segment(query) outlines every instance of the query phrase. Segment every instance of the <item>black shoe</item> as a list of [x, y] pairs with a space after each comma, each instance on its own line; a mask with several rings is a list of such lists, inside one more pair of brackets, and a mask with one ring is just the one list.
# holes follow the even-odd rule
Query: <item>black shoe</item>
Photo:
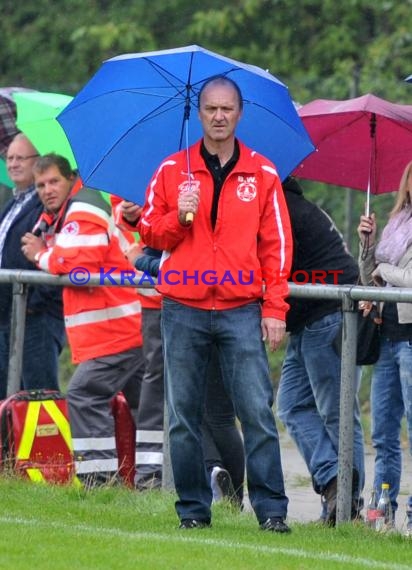
[[260, 524], [260, 529], [263, 530], [278, 533], [290, 533], [291, 530], [282, 518], [276, 517], [271, 517], [264, 522]]
[[211, 526], [210, 522], [206, 520], [188, 519], [182, 519], [179, 526], [179, 529], [193, 529], [197, 528], [199, 529], [203, 528], [207, 528]]

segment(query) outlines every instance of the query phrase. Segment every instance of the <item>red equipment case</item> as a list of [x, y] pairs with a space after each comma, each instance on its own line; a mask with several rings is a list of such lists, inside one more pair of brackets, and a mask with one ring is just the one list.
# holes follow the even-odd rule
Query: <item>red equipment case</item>
[[44, 481], [58, 483], [71, 483], [75, 477], [73, 450], [66, 399], [60, 392], [49, 390], [30, 390], [19, 392], [0, 402], [0, 469], [9, 468], [22, 475], [34, 481]]

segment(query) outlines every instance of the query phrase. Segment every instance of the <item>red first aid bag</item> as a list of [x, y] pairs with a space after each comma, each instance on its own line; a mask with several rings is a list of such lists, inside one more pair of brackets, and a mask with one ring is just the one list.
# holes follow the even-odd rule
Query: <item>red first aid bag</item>
[[75, 477], [74, 459], [72, 441], [66, 399], [60, 392], [49, 390], [31, 390], [21, 391], [0, 402], [0, 468], [10, 470], [27, 477], [33, 481], [44, 481], [56, 483], [71, 483]]

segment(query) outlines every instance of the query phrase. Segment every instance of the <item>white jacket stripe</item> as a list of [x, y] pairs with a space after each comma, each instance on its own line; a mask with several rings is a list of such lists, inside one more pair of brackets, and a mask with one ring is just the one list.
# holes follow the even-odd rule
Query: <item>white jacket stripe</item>
[[113, 230], [112, 235], [118, 239], [118, 242], [119, 246], [123, 253], [128, 250], [128, 249], [131, 245], [133, 242], [128, 239], [127, 238], [122, 230], [117, 227], [114, 227]]
[[275, 213], [279, 235], [280, 241], [280, 267], [279, 269], [282, 274], [285, 266], [286, 256], [286, 242], [284, 230], [282, 222], [282, 217], [280, 211], [279, 202], [278, 204], [277, 190], [274, 193], [274, 205]]
[[107, 233], [103, 233], [91, 235], [85, 235], [87, 234], [79, 235], [75, 235], [60, 233], [56, 235], [56, 240], [55, 244], [60, 247], [69, 249], [75, 247], [87, 247], [106, 246], [109, 242]]
[[149, 452], [136, 452], [135, 459], [136, 465], [163, 465], [163, 453], [159, 452], [153, 452], [147, 451]]
[[154, 188], [157, 183], [158, 177], [162, 170], [166, 166], [175, 165], [177, 161], [170, 160], [166, 160], [160, 165], [156, 174], [150, 184], [150, 189], [147, 200], [149, 207], [145, 215], [142, 219], [142, 223], [145, 225], [150, 226], [150, 224], [147, 220], [154, 208], [153, 202], [154, 198]]
[[163, 443], [163, 430], [138, 430], [136, 433], [136, 442], [145, 443]]
[[141, 313], [141, 305], [139, 301], [125, 304], [110, 308], [107, 308], [89, 311], [85, 311], [81, 313], [65, 316], [65, 323], [66, 327], [72, 327], [117, 319], [130, 316]]
[[101, 450], [111, 450], [116, 449], [116, 443], [114, 437], [108, 437], [104, 438], [72, 438], [74, 451], [80, 452], [78, 451]]
[[148, 297], [152, 296], [155, 296], [160, 297], [161, 295], [153, 288], [139, 288], [137, 289], [139, 293], [140, 294]]
[[108, 225], [110, 221], [111, 215], [107, 213], [101, 208], [85, 202], [76, 202], [76, 201], [70, 204], [66, 218], [68, 224], [71, 218], [72, 213], [80, 212], [83, 214], [86, 212], [90, 213], [95, 216], [102, 219]]
[[83, 474], [101, 472], [117, 472], [118, 468], [118, 461], [116, 457], [111, 459], [100, 459], [80, 461], [75, 461], [75, 467], [77, 474]]

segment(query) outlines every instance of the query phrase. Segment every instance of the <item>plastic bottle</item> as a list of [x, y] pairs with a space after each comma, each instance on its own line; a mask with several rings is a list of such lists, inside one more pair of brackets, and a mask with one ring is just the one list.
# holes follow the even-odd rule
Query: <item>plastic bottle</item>
[[367, 507], [366, 518], [366, 523], [370, 528], [375, 529], [376, 525], [376, 520], [378, 511], [377, 510], [377, 505], [378, 501], [376, 489], [373, 487], [371, 494]]
[[384, 532], [393, 529], [393, 515], [391, 503], [389, 495], [389, 484], [386, 483], [382, 483], [382, 489], [380, 497], [378, 502], [377, 509], [376, 523], [375, 527], [378, 532]]

